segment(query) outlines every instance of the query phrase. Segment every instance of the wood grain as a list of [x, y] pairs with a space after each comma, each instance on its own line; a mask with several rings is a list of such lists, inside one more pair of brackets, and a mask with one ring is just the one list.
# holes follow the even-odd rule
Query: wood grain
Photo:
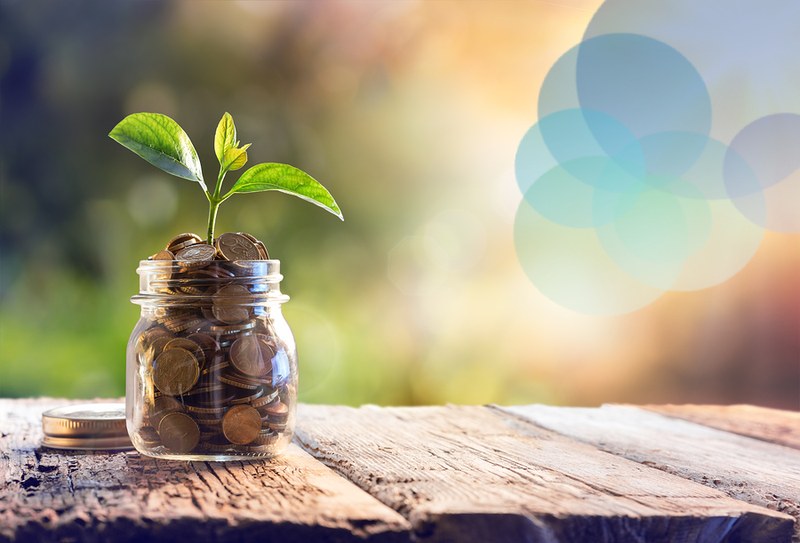
[[790, 541], [792, 518], [735, 500], [718, 491], [615, 456], [486, 407], [355, 408], [300, 405], [298, 441], [309, 452], [409, 519], [417, 541], [494, 542], [512, 541], [590, 543], [641, 541], [651, 543]]
[[259, 542], [356, 541], [385, 542], [408, 541], [408, 521], [294, 446], [282, 457], [271, 462], [189, 463], [155, 460], [132, 453], [101, 454], [57, 451], [41, 448], [40, 418], [42, 410], [68, 402], [48, 400], [0, 400], [0, 541], [34, 542], [39, 541], [186, 541]]
[[666, 415], [687, 420], [708, 426], [735, 433], [794, 448], [800, 449], [800, 412], [773, 409], [750, 405], [651, 405], [641, 406], [645, 409]]
[[795, 520], [793, 541], [800, 542], [800, 451], [650, 412], [635, 407], [610, 405], [595, 409], [581, 408], [559, 408], [537, 405], [498, 408], [505, 412], [518, 415], [543, 427], [580, 440], [609, 452], [722, 491], [734, 498], [791, 515]]

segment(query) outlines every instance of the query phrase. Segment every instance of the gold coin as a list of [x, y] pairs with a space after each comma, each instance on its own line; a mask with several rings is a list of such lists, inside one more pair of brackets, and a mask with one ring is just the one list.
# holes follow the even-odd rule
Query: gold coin
[[267, 373], [261, 346], [262, 344], [254, 335], [241, 337], [234, 341], [230, 349], [230, 360], [234, 368], [246, 376], [255, 377], [263, 376]]
[[212, 313], [216, 319], [226, 324], [236, 324], [246, 320], [250, 317], [250, 308], [242, 305], [248, 303], [251, 299], [250, 293], [247, 288], [242, 285], [234, 284], [229, 284], [219, 289], [212, 297], [213, 302]]
[[234, 377], [229, 374], [221, 374], [218, 378], [220, 382], [227, 384], [231, 386], [243, 389], [250, 390], [254, 390], [258, 389], [260, 385], [257, 383], [252, 383], [239, 378]]
[[174, 255], [171, 251], [164, 249], [151, 256], [149, 260], [166, 260], [171, 261], [175, 259]]
[[239, 445], [245, 445], [251, 442], [257, 438], [261, 430], [261, 418], [257, 410], [251, 406], [243, 405], [236, 405], [228, 410], [224, 416], [222, 422], [222, 428], [225, 438], [232, 443]]
[[207, 334], [203, 333], [195, 333], [188, 336], [186, 338], [199, 345], [202, 350], [207, 361], [211, 361], [215, 355], [220, 349], [219, 343], [213, 338]]
[[[173, 253], [167, 250], [162, 250], [157, 253], [149, 257], [149, 259], [152, 263], [150, 267], [154, 268], [151, 276], [151, 280], [153, 283], [161, 285], [171, 280], [173, 276], [173, 266], [172, 261], [175, 259]], [[168, 290], [168, 287], [166, 287], [159, 290]]]
[[206, 358], [202, 348], [198, 343], [188, 338], [174, 338], [168, 341], [163, 347], [163, 351], [176, 348], [181, 348], [187, 350], [194, 356], [197, 361], [199, 368], [202, 368], [205, 364]]
[[203, 370], [202, 375], [208, 375], [212, 374], [217, 373], [223, 369], [227, 368], [230, 364], [228, 360], [223, 360], [217, 362]]
[[176, 412], [172, 412], [163, 417], [159, 425], [158, 430], [159, 435], [164, 446], [172, 452], [181, 453], [189, 452], [196, 447], [199, 441], [200, 431], [196, 422], [189, 416], [183, 413]]
[[190, 330], [199, 329], [206, 321], [194, 311], [188, 310], [190, 311], [170, 312], [159, 320], [161, 324], [174, 333]]
[[156, 326], [145, 330], [139, 335], [136, 344], [136, 352], [143, 353], [148, 351], [156, 340], [161, 337], [170, 337], [173, 335], [163, 328]]
[[242, 260], [260, 260], [260, 253], [256, 244], [246, 237], [241, 234], [233, 233], [224, 233], [218, 237], [215, 243], [218, 252], [222, 258], [229, 261]]
[[197, 360], [191, 352], [182, 348], [172, 348], [164, 351], [158, 356], [154, 363], [153, 380], [156, 386], [161, 392], [172, 396], [184, 394], [194, 386], [199, 376], [199, 366]]
[[203, 242], [203, 238], [196, 234], [192, 233], [182, 233], [172, 238], [164, 248], [174, 254], [182, 249], [191, 245]]
[[152, 405], [148, 406], [149, 411], [147, 417], [150, 423], [153, 427], [157, 428], [162, 418], [168, 413], [183, 410], [182, 404], [172, 397], [161, 395], [156, 397]]
[[205, 407], [191, 406], [187, 405], [186, 408], [189, 412], [195, 413], [199, 415], [210, 415], [219, 417], [223, 416], [226, 409], [225, 407]]
[[182, 285], [178, 287], [179, 291], [184, 294], [197, 295], [201, 295], [205, 293], [205, 289], [191, 285]]
[[152, 342], [149, 349], [150, 355], [150, 359], [153, 360], [164, 350], [164, 346], [173, 339], [170, 334], [169, 336], [163, 336], [159, 337]]
[[269, 255], [266, 247], [264, 243], [260, 241], [259, 240], [256, 244], [256, 245], [259, 251], [262, 260], [269, 260]]

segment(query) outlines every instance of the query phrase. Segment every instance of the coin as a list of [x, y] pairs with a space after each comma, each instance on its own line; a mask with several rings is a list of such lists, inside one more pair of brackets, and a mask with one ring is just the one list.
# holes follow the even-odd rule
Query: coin
[[183, 406], [174, 397], [162, 395], [157, 397], [156, 397], [152, 405], [148, 407], [147, 417], [149, 424], [156, 428], [163, 417], [170, 412], [183, 411]]
[[170, 261], [176, 259], [171, 251], [165, 249], [156, 253], [150, 257], [150, 260], [166, 260]]
[[265, 392], [265, 387], [259, 387], [256, 391], [230, 401], [231, 404], [250, 404], [261, 397], [262, 397]]
[[196, 234], [192, 233], [182, 233], [172, 238], [164, 248], [174, 254], [182, 249], [191, 245], [203, 242], [203, 238]]
[[256, 408], [260, 408], [266, 406], [274, 401], [278, 397], [279, 391], [278, 389], [270, 390], [272, 389], [265, 389], [265, 395], [253, 401], [251, 405]]
[[220, 393], [224, 391], [225, 389], [224, 385], [219, 383], [215, 383], [207, 385], [193, 387], [192, 389], [185, 394], [187, 396], [186, 400], [189, 401], [191, 396], [194, 396], [207, 394], [211, 395]]
[[266, 416], [271, 421], [285, 423], [288, 418], [289, 409], [287, 405], [279, 401], [267, 406], [262, 409]]
[[222, 424], [223, 435], [232, 443], [240, 445], [245, 445], [251, 442], [257, 438], [261, 430], [261, 418], [257, 410], [251, 406], [243, 405], [237, 405], [230, 408], [223, 417]]
[[175, 259], [181, 262], [181, 263], [186, 270], [204, 267], [214, 260], [216, 249], [212, 246], [205, 243], [198, 243], [188, 246], [182, 249], [175, 254]]
[[[181, 281], [182, 284], [177, 287], [178, 291], [185, 294], [194, 295], [201, 295], [205, 293], [206, 289], [194, 285], [190, 283], [188, 284]], [[185, 265], [187, 263], [183, 262], [181, 263]]]
[[199, 376], [199, 368], [197, 360], [191, 352], [182, 348], [172, 348], [164, 351], [158, 356], [154, 363], [153, 380], [156, 386], [161, 392], [172, 396], [183, 394], [193, 387]]
[[256, 319], [251, 320], [246, 322], [225, 326], [213, 325], [209, 327], [208, 331], [215, 334], [222, 336], [232, 335], [253, 329], [256, 325]]
[[240, 260], [260, 260], [260, 253], [255, 243], [243, 235], [235, 233], [224, 233], [217, 238], [215, 245], [219, 253], [224, 259], [229, 261]]
[[165, 447], [173, 452], [182, 453], [189, 452], [196, 447], [199, 441], [200, 431], [196, 422], [189, 416], [183, 413], [174, 412], [166, 415], [161, 421], [158, 428], [158, 432], [162, 442]]
[[201, 415], [207, 415], [221, 417], [223, 416], [227, 408], [223, 406], [224, 407], [208, 407], [190, 406], [186, 406], [187, 411]]
[[219, 343], [213, 338], [207, 334], [203, 333], [195, 333], [187, 336], [186, 338], [194, 342], [199, 345], [203, 352], [208, 365], [212, 363], [215, 356], [220, 349]]
[[260, 384], [256, 383], [249, 382], [245, 380], [232, 375], [229, 373], [224, 373], [219, 376], [219, 381], [226, 384], [230, 385], [230, 386], [247, 390], [255, 390], [259, 388]]
[[243, 305], [250, 301], [250, 294], [246, 287], [236, 284], [229, 284], [219, 289], [212, 297], [213, 302], [212, 311], [215, 318], [220, 321], [227, 324], [236, 324], [248, 319], [250, 315], [250, 308]]
[[163, 336], [159, 337], [152, 342], [148, 350], [149, 358], [150, 360], [154, 360], [164, 350], [164, 346], [172, 340], [171, 334], [170, 336]]
[[203, 370], [202, 374], [205, 375], [216, 373], [230, 366], [230, 362], [226, 360], [221, 361], [217, 362]]
[[205, 364], [206, 359], [204, 351], [200, 345], [187, 337], [185, 338], [176, 338], [172, 339], [165, 344], [163, 348], [164, 351], [176, 348], [181, 348], [187, 350], [194, 356], [198, 363], [198, 367], [202, 369]]
[[262, 376], [266, 374], [266, 367], [262, 353], [261, 342], [253, 335], [241, 337], [234, 341], [230, 349], [230, 360], [235, 369], [247, 376], [256, 377]]
[[235, 273], [229, 269], [224, 266], [224, 262], [217, 260], [207, 268], [205, 270], [211, 273], [213, 277], [224, 279], [225, 278], [231, 278], [235, 277]]
[[266, 430], [262, 430], [257, 437], [253, 442], [253, 445], [263, 446], [270, 445], [276, 442], [280, 435], [273, 430], [268, 429]]
[[160, 439], [156, 429], [151, 426], [143, 426], [138, 430], [139, 437], [144, 443], [145, 446], [150, 447], [154, 447], [160, 444]]
[[158, 316], [158, 322], [172, 332], [178, 332], [184, 330], [188, 324], [198, 319], [196, 314], [193, 310], [184, 308], [169, 308]]
[[259, 240], [256, 237], [249, 233], [245, 232], [238, 232], [235, 234], [237, 234], [246, 238], [255, 244], [257, 244]]
[[263, 242], [259, 240], [251, 234], [244, 232], [237, 232], [237, 234], [242, 236], [246, 238], [256, 245], [260, 256], [260, 260], [268, 260], [269, 256], [266, 247]]
[[173, 335], [163, 328], [157, 326], [146, 329], [139, 334], [136, 344], [136, 352], [143, 353], [151, 349], [154, 342], [161, 337], [170, 337]]
[[237, 396], [233, 393], [229, 393], [221, 390], [219, 393], [213, 393], [196, 396], [196, 400], [192, 401], [199, 406], [204, 407], [227, 406]]
[[266, 247], [264, 243], [260, 241], [256, 241], [256, 245], [258, 249], [262, 260], [269, 260], [269, 255]]
[[209, 417], [199, 417], [196, 419], [198, 424], [201, 425], [208, 430], [217, 429], [214, 427], [221, 427], [222, 422], [222, 418], [216, 417]]
[[265, 262], [269, 256], [265, 245], [247, 232], [221, 234], [211, 246], [195, 234], [182, 234], [173, 238], [165, 249], [149, 258], [163, 261], [152, 263], [153, 292], [165, 296], [166, 302], [155, 309], [151, 326], [139, 335], [136, 346], [146, 381], [144, 396], [145, 429], [139, 437], [149, 447], [160, 447], [175, 453], [194, 451], [200, 453], [223, 452], [268, 454], [278, 440], [286, 437], [290, 408], [281, 399], [292, 401], [293, 395], [285, 386], [275, 387], [273, 376], [281, 373], [272, 360], [280, 353], [268, 311], [257, 302], [268, 289], [258, 280], [266, 271]]

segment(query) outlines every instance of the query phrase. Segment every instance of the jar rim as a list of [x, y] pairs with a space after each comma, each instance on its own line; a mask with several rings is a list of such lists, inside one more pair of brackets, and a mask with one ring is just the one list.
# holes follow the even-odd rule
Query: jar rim
[[[209, 266], [216, 262], [220, 263], [233, 264], [252, 266], [270, 267], [279, 268], [281, 260], [277, 259], [261, 259], [257, 260], [212, 260], [208, 262]], [[191, 261], [177, 259], [171, 260], [158, 260], [144, 259], [139, 261], [139, 268], [162, 268], [167, 266], [182, 267], [193, 262]]]
[[[210, 288], [238, 284], [247, 286], [251, 292], [246, 295], [239, 293], [232, 295], [238, 305], [262, 305], [266, 303], [283, 303], [289, 300], [288, 296], [280, 292], [279, 285], [283, 277], [280, 271], [280, 261], [276, 259], [262, 260], [211, 261], [203, 263], [181, 260], [141, 260], [136, 271], [140, 277], [140, 293], [131, 297], [131, 301], [137, 305], [160, 304], [188, 304], [204, 302], [210, 300], [210, 294], [201, 292], [193, 293], [191, 287], [200, 287], [202, 291]], [[199, 273], [214, 267], [216, 261], [222, 268], [224, 273]], [[187, 277], [181, 275], [196, 268], [197, 276]], [[235, 273], [231, 274], [231, 267], [235, 267]]]

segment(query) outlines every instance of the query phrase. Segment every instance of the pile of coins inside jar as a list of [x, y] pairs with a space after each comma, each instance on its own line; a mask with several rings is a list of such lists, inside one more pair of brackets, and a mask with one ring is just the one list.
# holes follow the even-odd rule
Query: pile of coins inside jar
[[180, 234], [148, 260], [167, 261], [155, 281], [159, 293], [175, 303], [161, 304], [138, 334], [135, 344], [139, 375], [144, 401], [142, 422], [134, 432], [134, 441], [151, 453], [184, 454], [265, 453], [283, 436], [287, 441], [292, 436], [287, 424], [295, 394], [290, 349], [283, 345], [263, 304], [251, 303], [262, 292], [264, 282], [252, 281], [254, 261], [270, 259], [263, 243], [246, 233], [224, 233], [210, 245], [195, 234]]

